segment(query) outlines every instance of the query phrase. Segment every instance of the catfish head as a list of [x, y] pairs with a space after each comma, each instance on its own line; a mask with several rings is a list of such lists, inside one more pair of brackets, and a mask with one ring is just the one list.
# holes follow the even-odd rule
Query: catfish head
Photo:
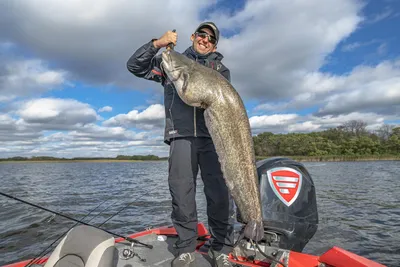
[[193, 60], [173, 50], [167, 50], [162, 52], [162, 61], [161, 66], [164, 72], [174, 85], [181, 99], [190, 106], [201, 107], [205, 108], [207, 106], [206, 99], [210, 97], [208, 76], [206, 68]]

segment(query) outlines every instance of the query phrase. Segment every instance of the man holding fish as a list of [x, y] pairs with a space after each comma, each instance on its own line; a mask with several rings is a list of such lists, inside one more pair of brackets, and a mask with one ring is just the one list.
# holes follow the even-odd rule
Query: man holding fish
[[[130, 72], [138, 77], [157, 82], [162, 84], [164, 88], [164, 102], [166, 119], [165, 132], [165, 143], [170, 145], [168, 182], [172, 200], [172, 211], [171, 218], [180, 238], [175, 245], [179, 255], [172, 261], [172, 266], [188, 266], [194, 263], [195, 258], [194, 253], [197, 243], [197, 212], [195, 199], [196, 189], [196, 178], [200, 167], [207, 204], [208, 223], [212, 237], [211, 246], [209, 254], [213, 261], [213, 266], [232, 266], [226, 256], [231, 252], [233, 244], [233, 203], [223, 176], [214, 144], [206, 125], [204, 117], [204, 109], [200, 107], [195, 107], [188, 105], [180, 98], [172, 81], [163, 73], [161, 65], [162, 59], [161, 55], [157, 55], [160, 49], [166, 47], [170, 44], [176, 45], [178, 36], [176, 32], [168, 31], [158, 39], [153, 39], [136, 50], [127, 63], [127, 67]], [[217, 71], [230, 82], [230, 70], [220, 62], [224, 58], [217, 50], [217, 45], [220, 33], [215, 24], [211, 22], [206, 22], [200, 24], [190, 37], [192, 45], [183, 52], [185, 56], [201, 64]]]

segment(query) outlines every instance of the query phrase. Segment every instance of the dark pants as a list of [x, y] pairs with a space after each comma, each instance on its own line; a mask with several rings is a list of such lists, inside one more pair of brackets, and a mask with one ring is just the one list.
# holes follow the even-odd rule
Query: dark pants
[[234, 205], [229, 193], [222, 174], [220, 164], [213, 144], [211, 138], [180, 138], [172, 141], [170, 145], [169, 170], [169, 175], [168, 179], [170, 192], [172, 197], [172, 211], [171, 218], [179, 236], [176, 246], [177, 250], [181, 253], [186, 252], [193, 252], [197, 244], [197, 211], [195, 199], [196, 191], [196, 178], [200, 167], [207, 204], [207, 210], [209, 230], [212, 236], [211, 247], [215, 250], [227, 253], [232, 250], [233, 242], [233, 220], [234, 216], [233, 209]]

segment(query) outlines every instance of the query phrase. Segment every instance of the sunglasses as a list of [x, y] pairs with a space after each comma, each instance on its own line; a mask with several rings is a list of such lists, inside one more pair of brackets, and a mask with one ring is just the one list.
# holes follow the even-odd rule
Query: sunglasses
[[210, 35], [211, 34], [209, 34], [205, 32], [199, 31], [194, 34], [198, 37], [205, 38], [207, 37], [209, 42], [213, 44], [216, 44], [217, 41], [215, 37]]

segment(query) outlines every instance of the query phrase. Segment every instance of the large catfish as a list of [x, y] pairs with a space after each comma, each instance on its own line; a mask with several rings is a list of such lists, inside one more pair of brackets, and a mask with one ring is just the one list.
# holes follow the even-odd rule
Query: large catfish
[[229, 190], [239, 209], [242, 219], [245, 223], [244, 236], [255, 241], [261, 240], [264, 233], [259, 189], [254, 150], [249, 121], [243, 102], [239, 95], [228, 80], [223, 77], [220, 73], [208, 67], [202, 65], [173, 50], [167, 50], [162, 53], [162, 69], [173, 83], [181, 99], [190, 106], [200, 107], [205, 109], [204, 115], [206, 124], [216, 148], [225, 181]]

